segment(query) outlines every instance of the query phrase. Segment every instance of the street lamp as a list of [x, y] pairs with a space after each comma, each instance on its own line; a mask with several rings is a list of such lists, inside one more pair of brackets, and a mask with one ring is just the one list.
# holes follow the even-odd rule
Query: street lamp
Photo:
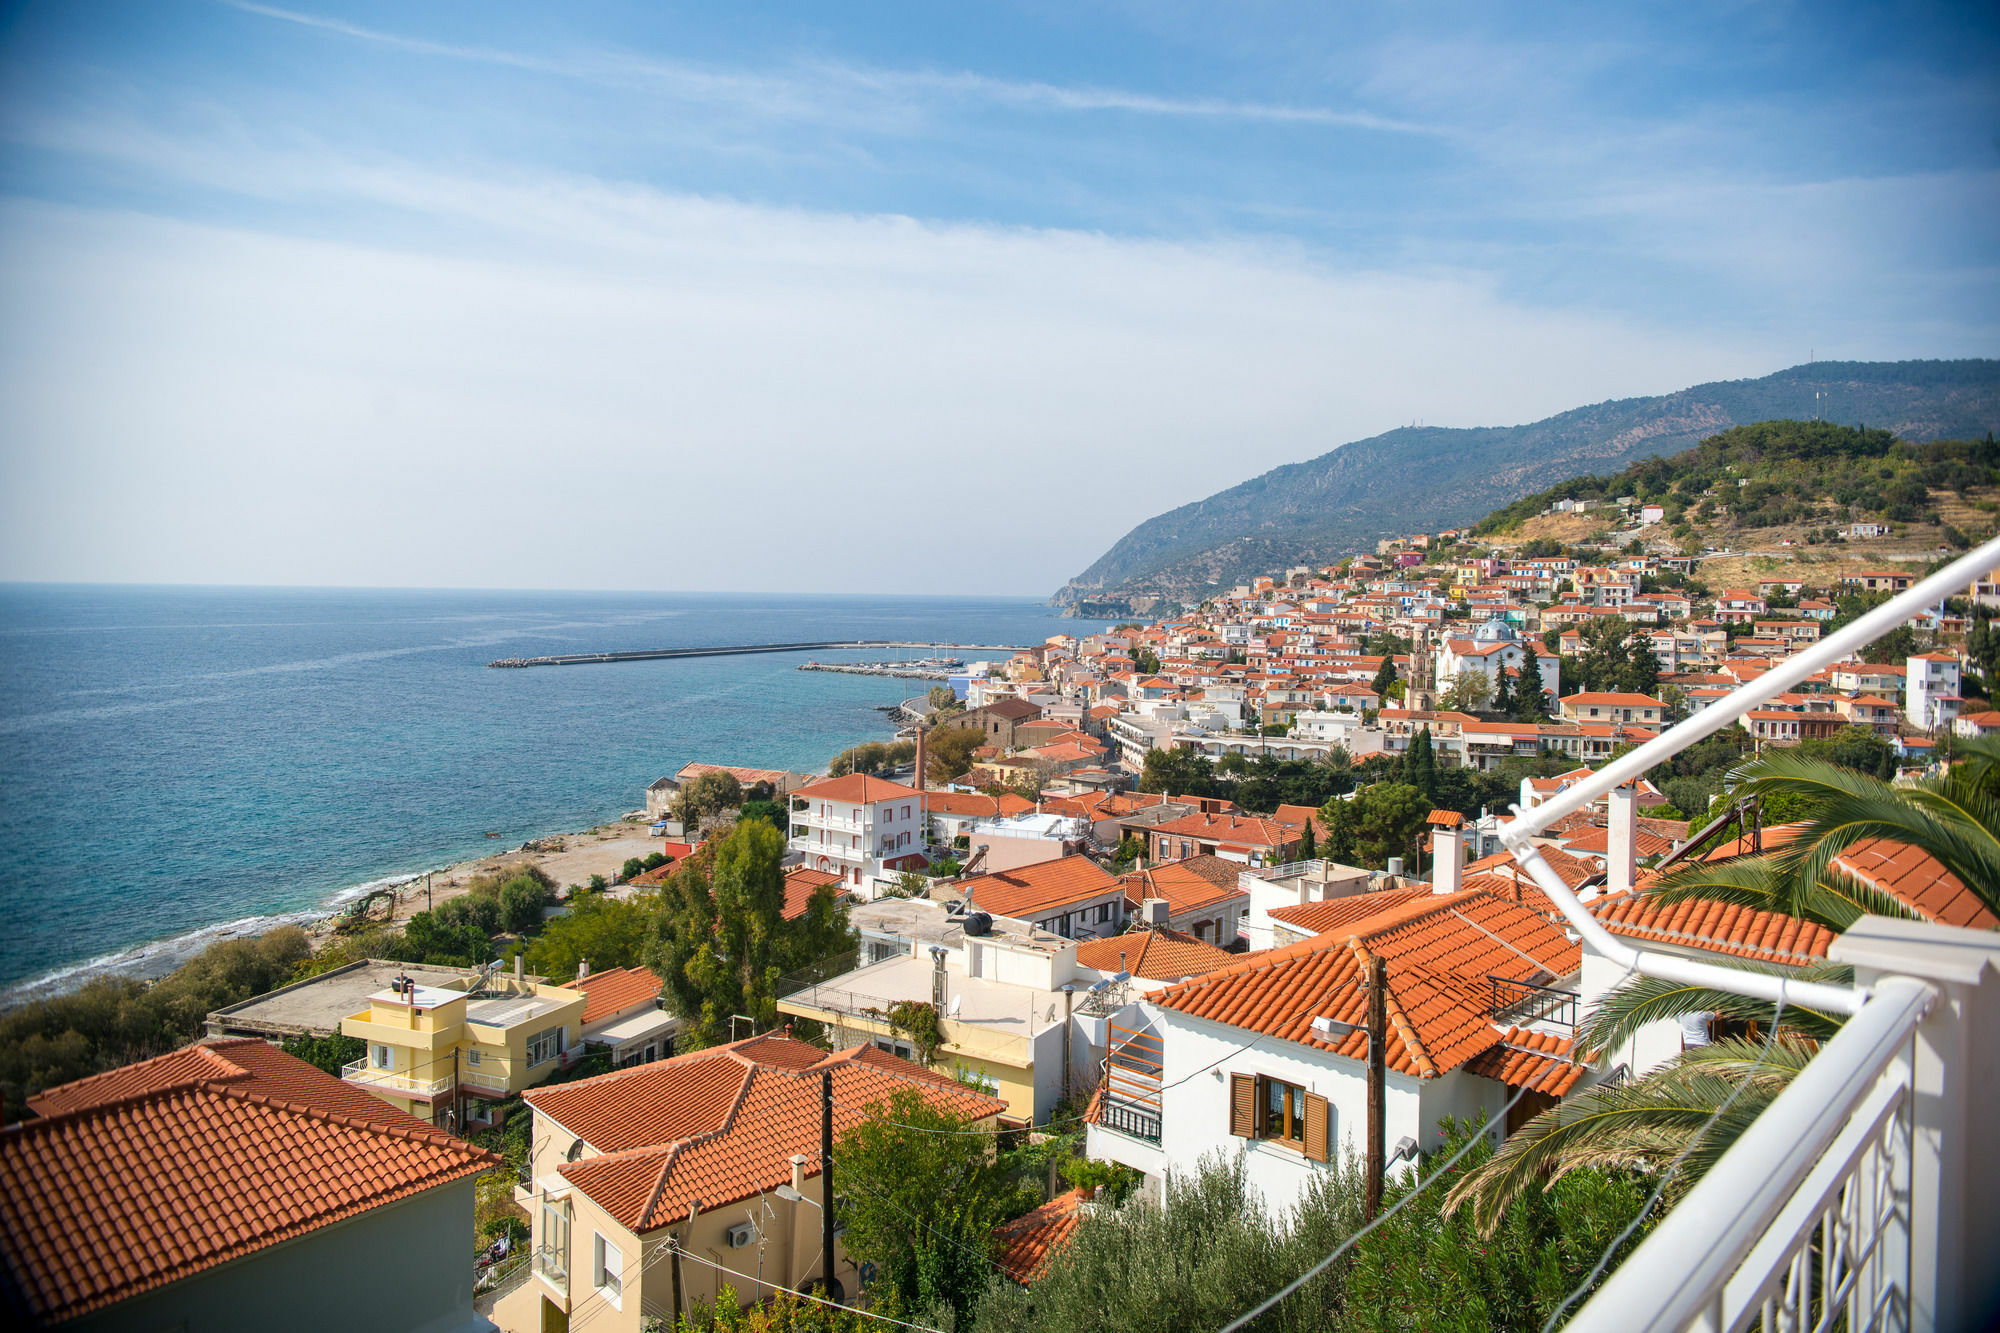
[[775, 1191], [778, 1198], [791, 1203], [804, 1203], [817, 1208], [821, 1207], [820, 1203], [803, 1194], [788, 1183], [779, 1185]]

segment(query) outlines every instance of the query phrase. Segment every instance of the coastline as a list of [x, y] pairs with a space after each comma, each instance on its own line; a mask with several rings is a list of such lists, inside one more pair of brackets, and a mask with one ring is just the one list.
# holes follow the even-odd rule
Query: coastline
[[[376, 922], [400, 925], [416, 912], [466, 894], [472, 877], [506, 867], [532, 863], [544, 869], [562, 886], [587, 883], [592, 873], [611, 878], [627, 858], [659, 850], [659, 840], [648, 835], [646, 824], [619, 817], [579, 831], [543, 835], [518, 846], [444, 864], [430, 870], [384, 876], [334, 891], [313, 908], [233, 919], [56, 968], [0, 992], [0, 1011], [71, 992], [99, 977], [123, 976], [142, 981], [157, 981], [221, 939], [251, 938], [283, 925], [304, 927], [315, 952], [331, 937], [332, 923], [345, 907], [369, 893], [388, 888], [397, 892], [393, 917]], [[560, 850], [544, 846], [559, 842]]]

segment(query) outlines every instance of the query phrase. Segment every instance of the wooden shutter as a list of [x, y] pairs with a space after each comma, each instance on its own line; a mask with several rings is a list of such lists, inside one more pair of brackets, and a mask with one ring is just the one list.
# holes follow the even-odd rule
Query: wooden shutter
[[1231, 1102], [1230, 1107], [1230, 1132], [1233, 1136], [1250, 1138], [1255, 1136], [1256, 1080], [1252, 1075], [1233, 1073], [1230, 1077]]
[[1331, 1153], [1330, 1135], [1331, 1123], [1330, 1105], [1327, 1098], [1307, 1093], [1305, 1097], [1304, 1121], [1304, 1152], [1309, 1159], [1319, 1162], [1329, 1162]]

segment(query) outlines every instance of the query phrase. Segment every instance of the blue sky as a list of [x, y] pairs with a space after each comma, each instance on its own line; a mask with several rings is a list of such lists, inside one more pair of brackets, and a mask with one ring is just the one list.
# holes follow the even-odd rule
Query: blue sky
[[[1399, 423], [1491, 424], [1823, 358], [1995, 355], [2000, 291], [2000, 48], [1991, 7], [1246, 5], [286, 5], [156, 2], [11, 6], [0, 20], [0, 524], [0, 577], [246, 582], [1047, 592], [1146, 515]], [[497, 513], [547, 536], [512, 546], [479, 540]]]

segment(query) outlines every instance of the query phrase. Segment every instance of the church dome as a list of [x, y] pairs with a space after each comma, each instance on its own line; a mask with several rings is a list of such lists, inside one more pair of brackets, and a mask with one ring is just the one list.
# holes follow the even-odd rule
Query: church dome
[[1474, 642], [1482, 644], [1501, 643], [1509, 643], [1518, 641], [1518, 634], [1503, 618], [1495, 617], [1480, 625], [1474, 632]]

